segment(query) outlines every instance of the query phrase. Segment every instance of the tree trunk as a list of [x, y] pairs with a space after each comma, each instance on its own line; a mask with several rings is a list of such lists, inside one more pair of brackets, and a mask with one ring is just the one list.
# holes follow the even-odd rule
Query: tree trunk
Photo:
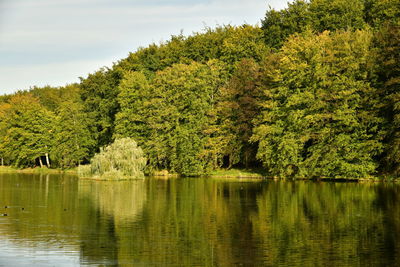
[[4, 166], [4, 160], [5, 159], [1, 158], [1, 166]]
[[45, 154], [46, 158], [46, 163], [48, 168], [50, 168], [50, 163], [48, 153]]
[[42, 160], [40, 155], [39, 157], [39, 161], [41, 169], [43, 166]]
[[249, 166], [249, 152], [247, 151], [246, 150], [244, 154], [245, 156], [245, 160], [244, 158], [245, 162], [245, 166], [247, 170]]

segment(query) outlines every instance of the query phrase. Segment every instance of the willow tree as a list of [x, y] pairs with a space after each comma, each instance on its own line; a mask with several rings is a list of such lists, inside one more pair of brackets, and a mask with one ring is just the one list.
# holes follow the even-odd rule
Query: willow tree
[[376, 113], [376, 93], [369, 83], [369, 62], [372, 57], [371, 48], [371, 33], [366, 31], [332, 33], [326, 32], [316, 36], [310, 33], [292, 36], [285, 44], [280, 53], [277, 69], [270, 72], [271, 77], [265, 85], [262, 117], [252, 139], [259, 142], [258, 157], [269, 171], [271, 175], [282, 176], [294, 174], [305, 177], [319, 176], [340, 177], [361, 177], [374, 173], [377, 167], [373, 157], [381, 152], [382, 146], [377, 133], [381, 121]]
[[142, 150], [133, 139], [127, 138], [120, 139], [116, 139], [112, 144], [104, 148], [91, 159], [89, 166], [85, 165], [80, 167], [78, 170], [80, 176], [88, 177], [88, 176], [97, 178], [110, 179], [119, 179], [139, 177], [143, 176], [143, 171], [146, 164], [146, 158], [145, 158]]

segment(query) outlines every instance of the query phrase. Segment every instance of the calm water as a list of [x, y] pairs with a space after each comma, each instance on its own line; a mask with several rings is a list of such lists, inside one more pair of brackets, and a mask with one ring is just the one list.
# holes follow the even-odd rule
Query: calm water
[[0, 174], [0, 212], [9, 215], [0, 217], [0, 266], [65, 266], [88, 265], [151, 266], [400, 266], [400, 186], [391, 184], [316, 183], [312, 182], [280, 182], [268, 181], [246, 182], [211, 179], [180, 179], [166, 180], [152, 179], [123, 182], [80, 181], [72, 176]]

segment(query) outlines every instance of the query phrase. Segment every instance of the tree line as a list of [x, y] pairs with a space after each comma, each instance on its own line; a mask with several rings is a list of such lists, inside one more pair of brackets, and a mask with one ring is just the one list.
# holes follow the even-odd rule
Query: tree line
[[21, 167], [47, 165], [52, 167], [69, 168], [88, 162], [94, 154], [117, 138], [132, 137], [143, 150], [147, 158], [147, 172], [163, 169], [184, 175], [201, 175], [219, 168], [244, 167], [259, 167], [271, 176], [332, 177], [363, 177], [379, 174], [399, 175], [400, 168], [400, 0], [353, 0], [350, 6], [346, 0], [296, 0], [282, 10], [268, 9], [259, 26], [245, 25], [236, 27], [228, 25], [210, 28], [187, 37], [182, 35], [172, 36], [169, 41], [139, 49], [109, 68], [103, 68], [81, 79], [80, 83], [58, 88], [47, 86], [0, 97], [0, 156], [5, 164]]

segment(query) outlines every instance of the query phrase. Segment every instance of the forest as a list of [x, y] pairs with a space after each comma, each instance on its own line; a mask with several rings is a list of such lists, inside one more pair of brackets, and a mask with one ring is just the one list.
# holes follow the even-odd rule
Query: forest
[[22, 168], [38, 166], [66, 169], [88, 163], [95, 154], [118, 138], [131, 137], [142, 148], [147, 160], [146, 173], [163, 170], [186, 176], [199, 176], [223, 168], [260, 168], [270, 177], [304, 177], [358, 178], [376, 176], [398, 177], [400, 173], [400, 0], [354, 0], [350, 3], [346, 0], [295, 0], [282, 10], [268, 9], [259, 26], [248, 25], [236, 26], [227, 25], [209, 28], [189, 36], [175, 35], [165, 42], [140, 48], [109, 68], [104, 67], [80, 79], [79, 83], [58, 87], [36, 87], [0, 97], [0, 152], [1, 164]]

